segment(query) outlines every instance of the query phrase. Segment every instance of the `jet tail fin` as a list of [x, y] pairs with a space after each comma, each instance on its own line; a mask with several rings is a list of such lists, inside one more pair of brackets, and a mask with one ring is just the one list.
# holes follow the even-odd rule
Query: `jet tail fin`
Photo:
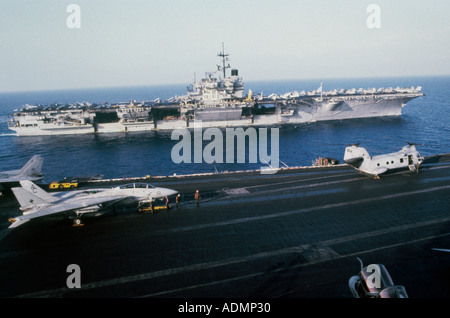
[[19, 175], [25, 177], [34, 177], [41, 176], [41, 172], [43, 164], [43, 158], [39, 155], [34, 155], [19, 171]]
[[20, 181], [22, 188], [45, 203], [48, 203], [53, 202], [57, 200], [54, 196], [49, 193], [48, 193], [35, 184], [31, 181], [27, 180], [22, 180], [24, 181]]
[[23, 188], [17, 187], [11, 189], [16, 198], [20, 205], [22, 211], [25, 212], [30, 209], [35, 205], [39, 204], [46, 203], [44, 200], [29, 192]]

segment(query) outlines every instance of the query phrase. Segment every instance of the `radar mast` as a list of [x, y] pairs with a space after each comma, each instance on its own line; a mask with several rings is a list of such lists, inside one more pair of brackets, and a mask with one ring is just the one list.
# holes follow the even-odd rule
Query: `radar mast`
[[216, 55], [222, 58], [222, 66], [219, 66], [218, 64], [218, 70], [222, 70], [223, 72], [224, 80], [226, 77], [226, 68], [230, 68], [231, 67], [229, 63], [228, 64], [226, 67], [226, 61], [230, 60], [228, 58], [229, 54], [225, 54], [224, 45], [223, 41], [222, 43], [222, 52], [221, 52]]

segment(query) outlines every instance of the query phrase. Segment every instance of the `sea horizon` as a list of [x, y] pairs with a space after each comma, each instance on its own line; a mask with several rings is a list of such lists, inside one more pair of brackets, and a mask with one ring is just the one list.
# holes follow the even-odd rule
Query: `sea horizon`
[[[307, 82], [314, 81], [337, 81], [363, 80], [364, 81], [369, 80], [392, 79], [404, 79], [419, 78], [450, 77], [450, 74], [430, 74], [426, 75], [375, 75], [339, 77], [320, 77], [298, 78], [285, 78], [271, 79], [243, 80], [247, 87], [249, 83], [284, 82], [299, 82], [303, 81]], [[152, 83], [146, 84], [131, 84], [115, 85], [93, 86], [68, 87], [35, 89], [0, 91], [0, 94], [31, 93], [54, 92], [76, 91], [81, 90], [91, 90], [114, 89], [139, 88], [155, 87], [178, 86], [186, 88], [186, 85], [193, 83], [188, 81], [183, 82]]]

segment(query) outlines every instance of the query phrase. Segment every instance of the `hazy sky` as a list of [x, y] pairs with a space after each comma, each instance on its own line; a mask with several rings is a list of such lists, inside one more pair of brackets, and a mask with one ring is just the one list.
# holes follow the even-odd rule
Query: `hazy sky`
[[[0, 91], [21, 91], [97, 87], [145, 85], [192, 82], [195, 72], [198, 80], [207, 71], [213, 71], [219, 60], [216, 56], [224, 42], [232, 67], [237, 68], [245, 81], [280, 79], [308, 79], [313, 78], [430, 75], [450, 75], [450, 1], [446, 0], [328, 0], [147, 0], [69, 0], [0, 0]], [[367, 23], [369, 3], [380, 6], [380, 28], [368, 28]], [[72, 14], [65, 11], [73, 3], [80, 6], [80, 28], [68, 28], [66, 19]]]

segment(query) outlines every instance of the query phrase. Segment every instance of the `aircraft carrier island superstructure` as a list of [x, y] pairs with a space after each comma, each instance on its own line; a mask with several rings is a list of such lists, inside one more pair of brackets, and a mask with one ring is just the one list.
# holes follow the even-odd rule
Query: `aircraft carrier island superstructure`
[[[425, 95], [421, 92], [421, 87], [400, 88], [336, 89], [329, 91], [323, 91], [322, 81], [318, 90], [288, 92], [280, 95], [274, 94], [266, 96], [255, 94], [250, 90], [245, 94], [243, 81], [236, 69], [232, 69], [228, 63], [228, 56], [223, 49], [218, 55], [221, 59], [222, 65], [218, 65], [216, 72], [206, 73], [206, 77], [189, 85], [186, 95], [173, 97], [165, 101], [157, 100], [142, 102], [135, 101], [112, 104], [106, 103], [101, 105], [81, 103], [74, 105], [57, 105], [53, 107], [29, 106], [13, 114], [13, 118], [8, 123], [8, 127], [20, 136], [124, 132], [179, 129], [194, 127], [194, 122], [201, 121], [203, 127], [239, 127], [264, 125], [295, 124], [319, 121], [388, 116], [400, 116], [403, 108], [408, 101]], [[231, 74], [227, 76], [228, 67]]]

